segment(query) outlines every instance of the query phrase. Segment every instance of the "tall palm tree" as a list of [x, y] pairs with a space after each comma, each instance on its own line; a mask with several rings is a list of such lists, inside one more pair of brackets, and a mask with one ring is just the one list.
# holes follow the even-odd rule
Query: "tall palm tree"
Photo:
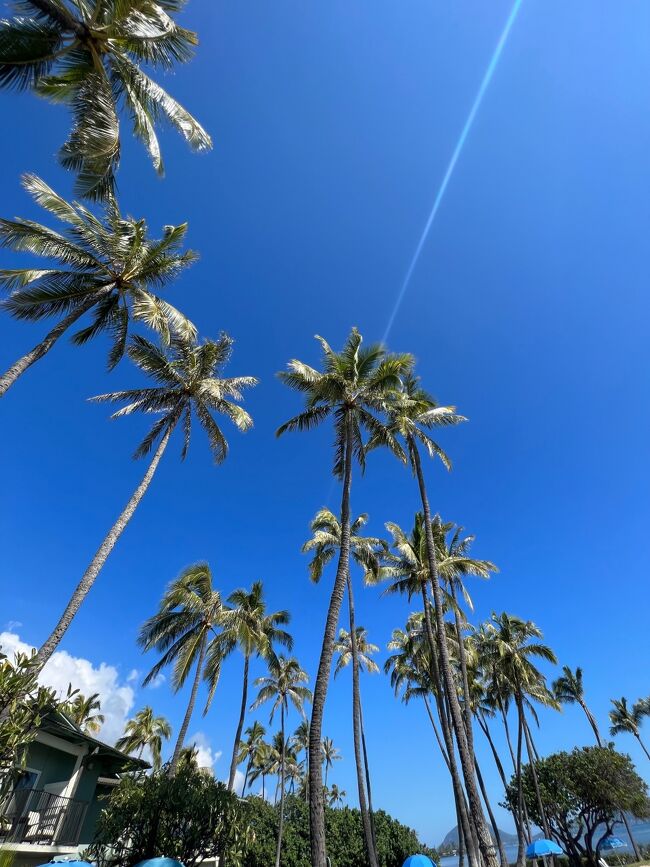
[[626, 698], [622, 697], [620, 700], [612, 699], [612, 709], [609, 713], [610, 722], [611, 722], [610, 732], [612, 736], [616, 736], [622, 733], [628, 733], [633, 735], [637, 740], [648, 758], [650, 760], [650, 754], [640, 735], [640, 727], [643, 717], [647, 715], [645, 701], [635, 703], [632, 707], [628, 706]]
[[444, 451], [426, 432], [432, 428], [455, 425], [466, 419], [457, 414], [452, 406], [439, 406], [434, 398], [421, 388], [418, 378], [412, 375], [405, 379], [402, 392], [392, 400], [390, 410], [390, 433], [404, 441], [406, 457], [417, 480], [422, 505], [427, 561], [437, 629], [434, 636], [428, 622], [429, 641], [436, 639], [441, 679], [445, 691], [467, 794], [472, 823], [475, 828], [481, 856], [487, 867], [496, 867], [496, 852], [484, 815], [472, 756], [446, 641], [443, 613], [443, 595], [438, 573], [431, 512], [419, 449], [421, 444], [432, 458], [438, 457], [448, 469], [450, 462]]
[[284, 610], [267, 614], [262, 582], [257, 581], [252, 586], [250, 591], [240, 588], [232, 592], [227, 601], [229, 607], [224, 613], [221, 633], [210, 645], [206, 666], [208, 672], [219, 669], [223, 660], [238, 647], [244, 657], [241, 705], [229, 772], [228, 790], [233, 791], [237, 765], [237, 757], [248, 701], [249, 666], [251, 657], [255, 655], [267, 658], [272, 653], [275, 644], [279, 644], [290, 651], [294, 645], [290, 634], [281, 628], [290, 622], [290, 613]]
[[108, 332], [112, 339], [107, 364], [111, 370], [123, 356], [131, 319], [143, 322], [154, 330], [168, 343], [172, 333], [187, 339], [194, 339], [196, 332], [191, 322], [156, 293], [198, 258], [193, 251], [181, 251], [188, 224], [167, 226], [161, 239], [148, 238], [146, 221], [122, 216], [114, 199], [107, 203], [100, 219], [77, 202], [69, 203], [54, 192], [44, 181], [33, 175], [24, 175], [23, 185], [35, 201], [64, 224], [62, 233], [27, 219], [0, 219], [0, 244], [13, 250], [47, 258], [53, 266], [44, 269], [26, 268], [0, 270], [0, 287], [12, 292], [2, 305], [15, 318], [32, 321], [56, 316], [59, 320], [39, 343], [13, 363], [0, 378], [0, 398], [30, 366], [44, 357], [56, 343], [85, 313], [93, 312], [92, 322], [73, 336], [72, 341], [78, 345], [84, 344], [102, 332]]
[[253, 755], [249, 779], [249, 786], [259, 778], [261, 777], [262, 783], [261, 795], [263, 799], [267, 798], [265, 785], [266, 777], [270, 772], [271, 756], [272, 747], [268, 742], [261, 740], [258, 745]]
[[238, 764], [246, 763], [246, 767], [242, 789], [242, 795], [244, 794], [247, 786], [255, 758], [263, 741], [266, 731], [263, 725], [256, 720], [252, 725], [245, 730], [246, 739], [240, 742], [240, 746], [237, 759]]
[[335, 761], [341, 760], [342, 756], [338, 749], [331, 738], [325, 737], [322, 742], [322, 759], [325, 769], [325, 779], [324, 784], [327, 788], [328, 771], [332, 768]]
[[[221, 596], [213, 587], [211, 571], [207, 563], [199, 563], [188, 567], [169, 585], [160, 603], [158, 611], [142, 625], [138, 639], [139, 644], [145, 652], [153, 649], [162, 655], [144, 680], [144, 685], [150, 682], [168, 666], [173, 665], [171, 682], [173, 690], [177, 692], [182, 688], [194, 667], [194, 675], [186, 712], [178, 734], [170, 765], [170, 773], [174, 774], [177, 766], [194, 708], [200, 682], [205, 673], [204, 664], [209, 640], [220, 625], [223, 611]], [[216, 688], [216, 679], [212, 678], [211, 692]]]
[[211, 148], [211, 139], [197, 121], [143, 70], [142, 65], [165, 70], [189, 60], [198, 41], [196, 34], [178, 25], [172, 17], [184, 4], [184, 0], [147, 0], [143, 2], [102, 0], [13, 0], [16, 17], [0, 21], [0, 86], [33, 89], [39, 96], [69, 106], [73, 117], [72, 131], [60, 152], [60, 163], [77, 173], [77, 194], [95, 199], [105, 197], [114, 189], [114, 173], [119, 162], [121, 141], [119, 114], [124, 111], [131, 117], [134, 135], [144, 144], [158, 173], [163, 174], [163, 163], [154, 125], [158, 120], [165, 120], [178, 131], [195, 151]]
[[375, 443], [395, 447], [394, 438], [375, 414], [384, 410], [388, 398], [399, 386], [402, 378], [414, 363], [410, 355], [388, 356], [380, 344], [362, 348], [362, 336], [353, 328], [341, 352], [335, 352], [324, 339], [317, 337], [323, 349], [323, 372], [295, 359], [290, 362], [288, 370], [279, 375], [285, 384], [305, 395], [306, 403], [304, 411], [283, 424], [276, 433], [309, 430], [329, 418], [333, 418], [335, 433], [335, 452], [333, 473], [341, 482], [341, 541], [335, 579], [328, 608], [315, 686], [310, 729], [309, 771], [310, 777], [310, 838], [312, 867], [327, 867], [322, 776], [319, 753], [322, 734], [322, 721], [328, 686], [339, 615], [349, 572], [350, 540], [350, 499], [353, 459], [364, 469], [366, 450], [363, 438], [364, 431], [373, 436]]
[[160, 415], [134, 453], [136, 458], [147, 455], [157, 442], [157, 446], [145, 475], [94, 556], [67, 604], [56, 626], [36, 655], [39, 671], [55, 650], [149, 486], [174, 429], [181, 422], [183, 427], [184, 441], [181, 457], [185, 457], [190, 443], [193, 415], [206, 433], [215, 463], [222, 463], [227, 456], [228, 444], [212, 413], [225, 414], [241, 431], [251, 428], [252, 420], [248, 413], [234, 401], [241, 400], [241, 389], [257, 384], [253, 377], [220, 378], [219, 372], [230, 356], [233, 341], [226, 335], [221, 335], [216, 341], [206, 340], [196, 346], [172, 337], [169, 349], [158, 348], [144, 338], [133, 337], [127, 351], [131, 361], [158, 384], [153, 387], [128, 390], [101, 395], [90, 400], [127, 403], [111, 417], [115, 418], [139, 412]]
[[280, 790], [281, 802], [275, 867], [279, 867], [283, 832], [285, 793], [285, 765], [286, 749], [285, 718], [289, 708], [289, 701], [304, 718], [304, 703], [312, 700], [312, 692], [304, 685], [308, 680], [308, 676], [295, 657], [287, 658], [273, 654], [268, 659], [268, 675], [256, 679], [255, 685], [259, 687], [258, 695], [252, 707], [257, 708], [268, 701], [272, 701], [270, 719], [272, 723], [276, 710], [280, 710], [281, 725]]
[[332, 784], [329, 790], [328, 797], [328, 804], [330, 808], [334, 808], [344, 803], [347, 794], [345, 790], [340, 789], [336, 784]]
[[97, 734], [105, 721], [105, 716], [99, 712], [101, 709], [101, 702], [98, 693], [94, 693], [87, 697], [77, 694], [72, 701], [64, 706], [65, 713], [85, 732], [91, 734]]
[[[345, 663], [352, 661], [352, 710], [353, 736], [359, 803], [370, 867], [378, 867], [375, 837], [370, 776], [363, 721], [359, 674], [361, 667], [357, 645], [358, 631], [355, 626], [355, 605], [351, 574], [348, 569], [347, 582], [350, 632], [344, 633], [350, 637], [350, 654]], [[303, 553], [313, 553], [308, 572], [313, 582], [318, 582], [322, 576], [323, 570], [340, 548], [342, 535], [340, 522], [328, 508], [322, 508], [309, 525], [314, 535], [302, 547]], [[379, 570], [378, 552], [385, 550], [385, 542], [379, 538], [361, 536], [360, 532], [367, 522], [369, 516], [362, 514], [350, 523], [350, 550], [353, 558], [363, 568], [366, 579], [371, 575], [376, 577]], [[335, 670], [335, 676], [339, 669], [340, 657]], [[334, 649], [340, 651], [337, 644]]]
[[127, 721], [123, 735], [116, 743], [116, 748], [127, 753], [131, 753], [138, 750], [140, 759], [145, 749], [149, 747], [152, 757], [152, 764], [155, 771], [160, 769], [162, 762], [162, 742], [170, 739], [172, 730], [171, 725], [164, 716], [154, 716], [153, 710], [150, 706], [146, 706], [138, 711], [133, 719]]

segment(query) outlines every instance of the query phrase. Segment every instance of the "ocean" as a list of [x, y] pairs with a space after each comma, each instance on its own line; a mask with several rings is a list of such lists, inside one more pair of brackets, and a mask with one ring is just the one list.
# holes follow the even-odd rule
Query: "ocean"
[[[642, 822], [633, 826], [632, 831], [637, 844], [642, 845], [646, 845], [650, 844], [650, 822]], [[616, 826], [614, 830], [614, 834], [627, 844], [627, 847], [616, 851], [627, 853], [633, 851], [629, 845], [629, 839], [622, 824]], [[439, 860], [439, 867], [458, 867], [458, 856], [445, 856]], [[505, 844], [505, 852], [511, 864], [516, 862], [517, 852], [517, 844]], [[616, 860], [615, 853], [609, 852], [602, 853], [606, 861], [612, 865], [616, 865]]]

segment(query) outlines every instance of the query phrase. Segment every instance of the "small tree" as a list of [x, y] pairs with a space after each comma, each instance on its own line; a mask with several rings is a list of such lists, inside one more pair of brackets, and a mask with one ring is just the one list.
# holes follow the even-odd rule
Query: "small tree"
[[226, 787], [188, 762], [180, 762], [173, 777], [164, 771], [148, 776], [142, 774], [124, 776], [113, 790], [100, 817], [94, 841], [86, 854], [101, 867], [111, 864], [129, 867], [148, 857], [166, 856], [179, 860], [187, 867], [192, 867], [200, 861], [217, 857], [229, 867], [239, 867], [247, 844], [248, 828], [246, 816], [236, 797], [227, 791]]
[[[536, 762], [537, 780], [540, 798], [538, 799], [530, 764], [522, 767], [522, 780], [524, 799], [531, 820], [541, 826], [540, 799], [551, 835], [565, 851], [573, 864], [579, 864], [584, 856], [591, 865], [597, 865], [599, 845], [603, 838], [612, 832], [622, 810], [642, 819], [650, 815], [647, 786], [636, 772], [630, 758], [609, 748], [587, 747], [553, 754]], [[507, 788], [507, 807], [515, 809], [518, 797], [517, 782], [514, 777]]]

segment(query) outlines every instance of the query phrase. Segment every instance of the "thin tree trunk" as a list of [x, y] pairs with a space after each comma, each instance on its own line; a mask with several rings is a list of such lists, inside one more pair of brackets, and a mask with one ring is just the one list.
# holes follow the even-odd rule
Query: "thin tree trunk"
[[474, 757], [476, 773], [479, 785], [490, 820], [499, 854], [501, 867], [508, 867], [508, 862], [500, 832], [494, 815], [492, 810], [478, 762]]
[[639, 744], [645, 753], [645, 754], [650, 761], [650, 753], [646, 747], [639, 734], [635, 732], [635, 736]]
[[143, 478], [120, 515], [105, 538], [80, 580], [53, 631], [38, 651], [35, 662], [37, 671], [40, 672], [56, 649], [92, 586], [113, 548], [123, 532], [148, 488], [164, 452], [175, 424], [173, 421], [168, 427], [158, 446]]
[[281, 708], [281, 730], [282, 744], [281, 755], [280, 778], [280, 812], [275, 867], [280, 867], [280, 861], [283, 831], [284, 817], [285, 793], [285, 754], [286, 750], [285, 737], [285, 710], [283, 701]]
[[202, 637], [195, 675], [186, 712], [177, 738], [169, 770], [170, 776], [174, 776], [176, 771], [184, 741], [187, 733], [194, 708], [203, 669], [203, 665], [206, 651], [207, 639], [207, 633]]
[[[477, 717], [479, 724], [485, 735], [489, 744], [505, 791], [508, 789], [508, 783], [503, 766], [499, 755], [491, 736], [487, 722], [480, 714]], [[519, 835], [518, 819], [516, 810], [512, 810], [513, 819], [518, 835]]]
[[243, 797], [247, 786], [248, 780], [249, 775], [252, 763], [252, 756], [249, 756], [246, 767], [243, 786], [242, 791], [242, 795]]
[[518, 702], [518, 730], [517, 745], [516, 768], [517, 792], [518, 826], [518, 840], [517, 867], [525, 867], [525, 842], [523, 832], [523, 804], [524, 804], [521, 761], [523, 730], [523, 722], [521, 710]]
[[463, 708], [465, 721], [465, 729], [467, 738], [468, 746], [472, 760], [474, 762], [474, 749], [472, 719], [472, 713], [470, 697], [469, 684], [465, 646], [462, 633], [462, 627], [456, 594], [456, 590], [453, 579], [450, 582], [451, 594], [454, 604], [454, 616], [455, 628], [459, 651], [459, 657], [461, 673], [461, 682], [464, 698]]
[[322, 722], [328, 687], [337, 626], [349, 567], [350, 541], [350, 496], [352, 476], [352, 430], [349, 416], [345, 419], [346, 435], [341, 507], [341, 535], [338, 565], [334, 585], [330, 599], [314, 691], [309, 736], [309, 799], [311, 867], [327, 867], [327, 861], [321, 754]]
[[521, 710], [523, 721], [523, 726], [529, 762], [537, 801], [542, 821], [543, 832], [548, 840], [550, 837], [550, 832], [542, 799], [536, 770], [534, 745], [532, 744], [532, 740], [522, 704]]
[[242, 696], [239, 719], [234, 742], [228, 782], [228, 791], [233, 791], [237, 767], [237, 757], [244, 723], [247, 704], [248, 679], [249, 671], [249, 657], [246, 653], [244, 661]]
[[476, 781], [475, 770], [472, 762], [457, 694], [450, 663], [444, 624], [442, 595], [438, 577], [433, 536], [431, 525], [431, 513], [417, 445], [410, 436], [409, 445], [418, 480], [424, 515], [425, 535], [429, 572], [429, 578], [432, 588], [437, 629], [438, 648], [443, 679], [449, 704], [468, 801], [470, 814], [477, 833], [479, 848], [485, 867], [497, 867], [496, 851], [486, 824]]
[[102, 293], [95, 293], [86, 298], [83, 302], [74, 307], [70, 313], [48, 332], [44, 339], [11, 365], [9, 369], [0, 377], [0, 397], [3, 397], [8, 390], [29, 367], [46, 355], [64, 333], [86, 312], [97, 303]]
[[353, 590], [351, 578], [348, 571], [347, 580], [350, 635], [352, 655], [353, 729], [353, 739], [360, 809], [364, 834], [370, 867], [379, 867], [375, 850], [371, 824], [367, 804], [364, 777], [362, 751], [360, 734], [361, 724], [361, 708], [359, 678], [359, 663], [355, 621], [355, 611]]
[[511, 757], [513, 766], [513, 770], [516, 774], [516, 759], [512, 744], [506, 711], [500, 699], [498, 700], [499, 707], [504, 727], [507, 743]]
[[366, 743], [362, 705], [360, 701], [360, 728], [364, 762], [367, 795], [368, 797], [368, 808], [370, 820], [374, 849], [375, 853], [377, 852], [376, 835], [374, 816], [374, 811], [372, 801], [372, 793], [368, 754]]

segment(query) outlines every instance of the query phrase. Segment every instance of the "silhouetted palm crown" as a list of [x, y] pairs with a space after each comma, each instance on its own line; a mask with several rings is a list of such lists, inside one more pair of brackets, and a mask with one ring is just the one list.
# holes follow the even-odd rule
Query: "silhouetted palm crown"
[[308, 682], [308, 676], [295, 657], [286, 658], [282, 655], [272, 655], [268, 661], [269, 674], [256, 679], [255, 684], [259, 689], [258, 695], [252, 706], [254, 710], [266, 702], [271, 701], [270, 721], [272, 722], [276, 712], [283, 707], [287, 709], [290, 701], [300, 714], [304, 717], [304, 703], [312, 699], [311, 691], [302, 684]]
[[[313, 533], [312, 538], [306, 541], [301, 548], [302, 553], [313, 553], [309, 566], [309, 574], [312, 581], [318, 584], [326, 566], [334, 557], [341, 545], [341, 523], [331, 510], [322, 507], [316, 514], [309, 526]], [[363, 568], [368, 582], [371, 575], [376, 575], [379, 568], [379, 553], [385, 550], [386, 544], [383, 540], [375, 537], [360, 536], [360, 532], [368, 520], [368, 514], [362, 514], [350, 523], [350, 548], [354, 559]]]
[[62, 164], [78, 174], [76, 190], [79, 195], [94, 198], [105, 198], [114, 187], [114, 173], [120, 158], [120, 111], [126, 111], [132, 120], [134, 134], [145, 146], [156, 170], [163, 173], [163, 163], [154, 125], [162, 119], [179, 131], [193, 149], [204, 150], [212, 146], [210, 137], [193, 117], [142, 70], [141, 63], [155, 68], [170, 69], [177, 63], [189, 60], [198, 41], [195, 33], [177, 25], [171, 16], [181, 10], [185, 0], [13, 0], [16, 17], [0, 21], [0, 85], [34, 89], [37, 94], [70, 107], [73, 117], [72, 131], [59, 153]]

